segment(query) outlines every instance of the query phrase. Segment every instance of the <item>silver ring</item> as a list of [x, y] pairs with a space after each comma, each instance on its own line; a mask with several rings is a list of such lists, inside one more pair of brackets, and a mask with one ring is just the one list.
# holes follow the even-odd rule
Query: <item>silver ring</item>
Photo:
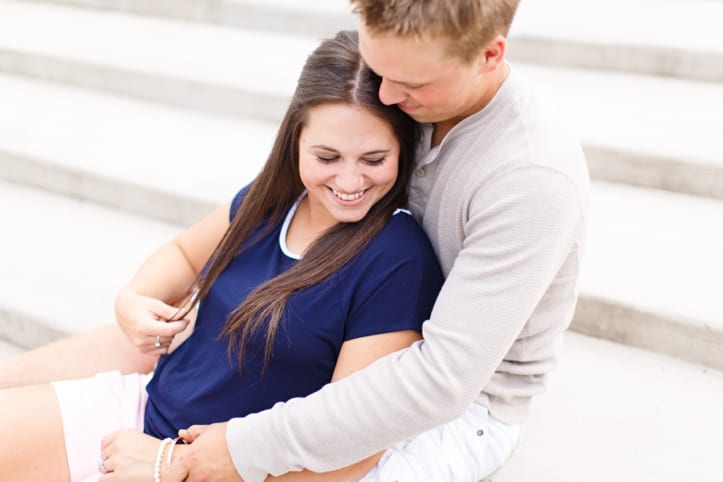
[[101, 457], [98, 463], [98, 469], [101, 474], [105, 474], [109, 472], [105, 465], [105, 461], [109, 458], [107, 457]]
[[163, 343], [161, 339], [161, 335], [157, 336], [156, 337], [154, 345], [155, 348], [159, 348], [163, 347]]

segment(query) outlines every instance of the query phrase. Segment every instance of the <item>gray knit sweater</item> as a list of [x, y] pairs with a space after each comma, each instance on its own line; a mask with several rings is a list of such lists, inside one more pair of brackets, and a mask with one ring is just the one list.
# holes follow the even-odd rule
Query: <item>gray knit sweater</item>
[[230, 421], [226, 439], [236, 468], [246, 482], [261, 482], [268, 473], [275, 475], [305, 468], [321, 472], [342, 467], [409, 437], [459, 417], [472, 402], [485, 405], [496, 418], [513, 423], [524, 420], [531, 398], [544, 390], [547, 373], [555, 366], [555, 345], [572, 318], [577, 294], [576, 284], [584, 241], [584, 229], [589, 183], [585, 161], [579, 143], [512, 71], [491, 102], [482, 110], [458, 123], [434, 149], [429, 148], [431, 125], [425, 129], [426, 138], [411, 187], [411, 209], [430, 237], [447, 278], [428, 322], [423, 325], [424, 340], [380, 360], [370, 366], [307, 397], [278, 404], [270, 410]]

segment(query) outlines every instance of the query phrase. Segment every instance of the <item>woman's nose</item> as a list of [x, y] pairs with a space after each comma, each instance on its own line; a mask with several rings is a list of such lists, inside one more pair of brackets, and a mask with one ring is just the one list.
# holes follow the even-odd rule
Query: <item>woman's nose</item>
[[364, 187], [364, 176], [358, 163], [349, 163], [350, 165], [343, 166], [337, 174], [336, 179], [337, 188], [345, 193], [350, 194], [357, 192]]

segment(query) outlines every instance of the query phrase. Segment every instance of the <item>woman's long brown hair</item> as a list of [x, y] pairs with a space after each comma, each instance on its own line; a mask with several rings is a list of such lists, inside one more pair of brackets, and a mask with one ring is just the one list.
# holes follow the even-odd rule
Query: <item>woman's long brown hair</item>
[[219, 276], [239, 253], [253, 246], [252, 234], [262, 226], [259, 236], [263, 236], [280, 223], [304, 189], [299, 174], [299, 139], [309, 108], [326, 103], [338, 103], [357, 106], [373, 113], [391, 126], [400, 145], [398, 177], [391, 190], [373, 206], [362, 220], [352, 223], [339, 223], [328, 230], [310, 245], [303, 257], [292, 268], [259, 286], [229, 315], [222, 333], [229, 341], [229, 355], [237, 353], [241, 370], [242, 354], [252, 334], [266, 326], [264, 358], [264, 368], [268, 365], [279, 324], [284, 317], [285, 305], [292, 294], [321, 282], [337, 272], [361, 250], [386, 224], [396, 209], [405, 206], [407, 199], [407, 187], [413, 163], [414, 151], [418, 133], [415, 123], [395, 106], [385, 106], [378, 99], [380, 80], [363, 62], [358, 49], [357, 32], [341, 31], [335, 38], [324, 41], [309, 57], [302, 71], [292, 100], [278, 131], [275, 143], [264, 167], [252, 184], [198, 282], [198, 299], [203, 300]]

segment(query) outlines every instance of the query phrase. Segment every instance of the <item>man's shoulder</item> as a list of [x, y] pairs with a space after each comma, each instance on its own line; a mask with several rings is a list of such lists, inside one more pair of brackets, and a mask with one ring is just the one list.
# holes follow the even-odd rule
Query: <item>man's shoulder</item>
[[448, 168], [453, 171], [453, 176], [468, 185], [476, 183], [482, 185], [504, 176], [513, 175], [517, 171], [535, 171], [539, 168], [556, 172], [570, 179], [585, 190], [588, 183], [587, 165], [579, 136], [571, 123], [570, 117], [561, 112], [550, 102], [535, 91], [523, 77], [511, 74], [493, 100], [486, 108], [465, 120], [465, 123], [442, 155]]

